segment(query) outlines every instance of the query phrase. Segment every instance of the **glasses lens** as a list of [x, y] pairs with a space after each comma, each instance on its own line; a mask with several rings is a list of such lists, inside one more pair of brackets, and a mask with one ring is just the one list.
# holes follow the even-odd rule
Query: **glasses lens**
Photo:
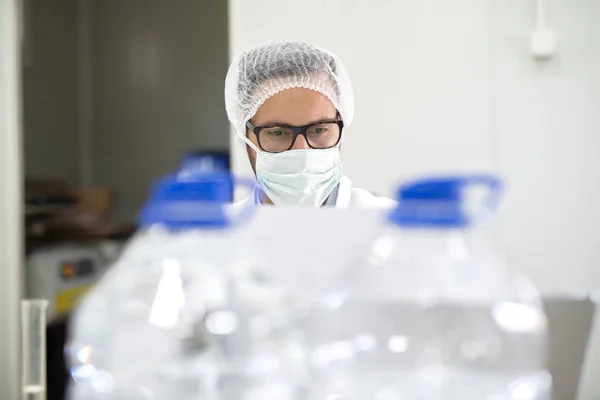
[[329, 148], [334, 146], [338, 143], [340, 136], [340, 129], [338, 124], [334, 123], [326, 123], [322, 124], [316, 125], [310, 127], [307, 132], [308, 143], [312, 148], [321, 149]]
[[271, 152], [280, 152], [288, 150], [291, 146], [294, 135], [292, 129], [283, 127], [270, 127], [268, 128], [264, 128], [260, 131], [259, 142], [260, 146], [266, 151]]

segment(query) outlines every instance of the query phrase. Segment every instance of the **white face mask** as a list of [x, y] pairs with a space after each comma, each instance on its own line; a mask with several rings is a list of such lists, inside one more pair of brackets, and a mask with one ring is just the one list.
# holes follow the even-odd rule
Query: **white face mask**
[[256, 163], [256, 171], [257, 179], [263, 191], [275, 205], [299, 205], [322, 206], [340, 182], [342, 175], [342, 167], [339, 147], [323, 149], [290, 150], [279, 153], [271, 153], [260, 151], [253, 143], [246, 141], [257, 152]]

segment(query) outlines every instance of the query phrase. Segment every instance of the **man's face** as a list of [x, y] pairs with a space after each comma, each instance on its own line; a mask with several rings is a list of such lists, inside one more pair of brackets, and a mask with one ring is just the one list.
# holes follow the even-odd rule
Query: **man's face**
[[[278, 124], [296, 126], [302, 126], [325, 120], [332, 120], [336, 119], [337, 113], [336, 109], [330, 100], [325, 96], [318, 92], [312, 90], [301, 88], [291, 88], [283, 91], [269, 98], [258, 110], [251, 121], [254, 126], [276, 125]], [[310, 149], [304, 136], [299, 135], [296, 139], [292, 149], [296, 150], [301, 149]], [[247, 144], [246, 148], [253, 171], [256, 173], [256, 153]], [[247, 138], [258, 148], [260, 148], [255, 134], [251, 131], [247, 131]]]

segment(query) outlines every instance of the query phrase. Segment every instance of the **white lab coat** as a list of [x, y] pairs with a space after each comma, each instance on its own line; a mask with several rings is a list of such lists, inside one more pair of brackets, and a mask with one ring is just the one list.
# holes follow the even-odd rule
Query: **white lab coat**
[[[388, 198], [378, 197], [363, 189], [356, 188], [352, 187], [351, 181], [348, 177], [343, 176], [339, 184], [335, 208], [392, 208], [396, 205], [395, 201]], [[239, 207], [250, 206], [255, 200], [253, 192], [251, 195], [234, 205], [235, 208]]]

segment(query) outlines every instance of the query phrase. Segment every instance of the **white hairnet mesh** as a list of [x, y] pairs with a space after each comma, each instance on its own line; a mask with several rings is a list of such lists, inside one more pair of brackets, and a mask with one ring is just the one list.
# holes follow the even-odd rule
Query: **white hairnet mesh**
[[354, 100], [352, 87], [346, 70], [340, 58], [326, 50], [304, 42], [282, 42], [263, 45], [243, 52], [234, 59], [227, 74], [225, 85], [225, 99], [227, 115], [239, 137], [246, 137], [246, 122], [254, 116], [260, 106], [269, 98], [283, 90], [298, 87], [316, 90], [330, 99], [339, 112], [346, 127], [351, 124], [354, 112]]

